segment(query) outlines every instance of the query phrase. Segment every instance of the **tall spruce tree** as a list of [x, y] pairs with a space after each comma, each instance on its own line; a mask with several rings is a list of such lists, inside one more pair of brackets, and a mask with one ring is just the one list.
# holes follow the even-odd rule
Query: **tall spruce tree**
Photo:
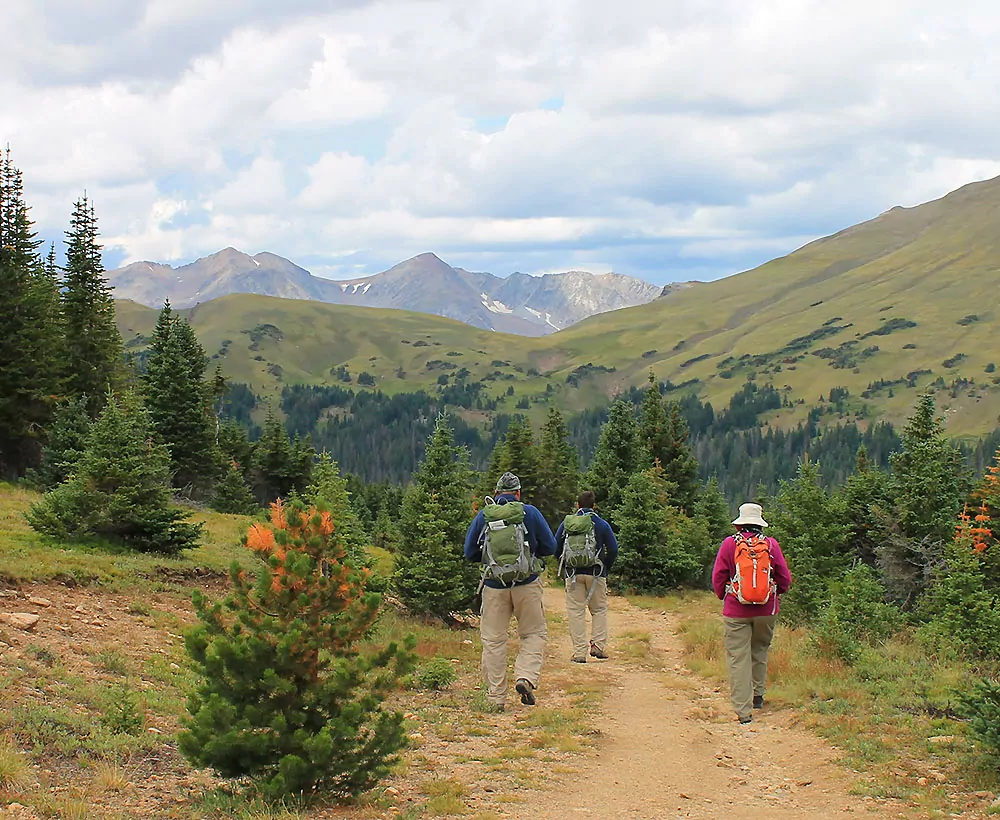
[[845, 513], [849, 527], [847, 540], [849, 550], [868, 566], [875, 566], [877, 559], [877, 549], [886, 539], [883, 527], [884, 518], [892, 512], [893, 502], [889, 475], [871, 464], [866, 448], [862, 445], [858, 452], [855, 473], [848, 477], [842, 492]]
[[654, 374], [650, 372], [648, 376], [649, 385], [645, 392], [641, 406], [638, 434], [643, 447], [648, 455], [647, 467], [663, 464], [670, 444], [667, 413], [662, 395], [656, 382]]
[[493, 495], [496, 480], [505, 472], [512, 472], [520, 478], [522, 499], [534, 505], [540, 484], [542, 483], [540, 458], [530, 423], [521, 417], [515, 417], [511, 422], [505, 435], [494, 449], [487, 474], [483, 478], [478, 495]]
[[679, 404], [665, 401], [656, 383], [654, 375], [651, 371], [648, 378], [649, 382], [641, 407], [638, 433], [640, 441], [648, 454], [648, 466], [659, 466], [663, 472], [663, 478], [675, 487], [672, 501], [689, 515], [693, 512], [700, 488], [698, 464], [691, 450], [688, 427]]
[[209, 389], [204, 380], [206, 357], [189, 323], [175, 314], [167, 301], [161, 310], [151, 339], [146, 371], [142, 379], [146, 403], [157, 435], [170, 451], [173, 486], [186, 490], [196, 497], [205, 497], [219, 469], [220, 457], [216, 444], [215, 420], [211, 411]]
[[598, 506], [613, 526], [619, 526], [618, 510], [622, 503], [624, 491], [631, 477], [640, 470], [645, 460], [638, 434], [638, 429], [631, 404], [620, 400], [611, 405], [608, 422], [603, 427], [599, 443], [585, 480], [586, 488], [594, 492]]
[[619, 537], [620, 553], [613, 571], [617, 583], [626, 589], [637, 592], [662, 593], [672, 588], [695, 582], [702, 574], [706, 548], [710, 549], [707, 528], [703, 522], [694, 522], [669, 503], [673, 486], [663, 480], [660, 469], [654, 468], [631, 476], [624, 490], [622, 503], [618, 509], [620, 525]]
[[695, 509], [700, 490], [699, 465], [692, 452], [689, 429], [681, 408], [677, 401], [668, 404], [666, 447], [661, 456], [661, 465], [665, 479], [676, 487], [676, 504], [689, 516]]
[[21, 172], [15, 167], [8, 148], [0, 162], [0, 477], [16, 478], [38, 460], [44, 428], [49, 420], [58, 389], [59, 356], [56, 344], [59, 336], [58, 310], [53, 310], [50, 301], [54, 291], [38, 252], [39, 243], [24, 196]]
[[840, 578], [853, 560], [847, 541], [849, 527], [841, 498], [830, 494], [824, 489], [818, 463], [806, 461], [800, 464], [798, 476], [792, 481], [783, 481], [769, 518], [773, 528], [768, 534], [777, 538], [787, 559], [795, 582], [789, 593], [782, 598], [782, 607], [792, 619], [805, 621], [816, 616], [829, 597], [830, 584]]
[[919, 398], [916, 409], [902, 432], [902, 450], [890, 457], [892, 476], [891, 486], [895, 498], [902, 532], [911, 539], [944, 542], [952, 540], [956, 519], [969, 490], [969, 477], [960, 452], [945, 436], [942, 423], [936, 416], [934, 399], [929, 393]]
[[577, 453], [569, 439], [569, 433], [562, 415], [554, 406], [549, 412], [546, 422], [542, 429], [539, 450], [539, 486], [534, 497], [529, 500], [537, 506], [550, 525], [556, 525], [562, 517], [572, 512], [577, 496], [580, 479]]
[[256, 497], [263, 503], [269, 503], [275, 499], [286, 497], [295, 486], [297, 467], [293, 459], [292, 446], [284, 426], [274, 412], [273, 408], [269, 408], [260, 438], [255, 444], [253, 450], [253, 485]]
[[400, 519], [400, 537], [394, 586], [399, 596], [412, 611], [448, 619], [450, 614], [468, 607], [474, 595], [479, 577], [479, 567], [464, 559], [464, 539], [472, 514], [472, 477], [465, 450], [454, 444], [454, 434], [446, 416], [441, 415], [437, 420], [422, 461], [414, 475], [414, 483], [404, 495]]
[[67, 234], [66, 262], [62, 305], [66, 339], [66, 385], [70, 397], [87, 396], [89, 409], [93, 415], [101, 408], [110, 388], [117, 382], [121, 368], [122, 342], [115, 323], [115, 310], [111, 289], [105, 277], [98, 237], [97, 217], [91, 204], [85, 196], [74, 204], [70, 228]]
[[36, 530], [55, 537], [72, 539], [96, 535], [120, 542], [139, 550], [173, 554], [196, 545], [201, 526], [184, 523], [188, 515], [172, 507], [169, 482], [169, 454], [164, 446], [154, 442], [148, 411], [133, 393], [120, 397], [109, 397], [101, 414], [89, 431], [85, 449], [68, 480], [44, 496], [43, 500], [32, 507], [28, 515], [29, 524]]
[[365, 549], [369, 541], [368, 535], [353, 506], [347, 480], [341, 474], [338, 464], [329, 454], [324, 452], [312, 469], [311, 482], [303, 495], [307, 503], [314, 506], [326, 505], [337, 524], [334, 536], [347, 550], [347, 556], [359, 566], [363, 566], [367, 559]]

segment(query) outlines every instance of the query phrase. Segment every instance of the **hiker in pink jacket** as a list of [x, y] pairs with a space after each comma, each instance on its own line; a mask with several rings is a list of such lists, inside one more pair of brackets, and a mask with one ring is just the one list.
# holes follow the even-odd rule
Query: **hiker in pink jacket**
[[713, 571], [713, 588], [718, 597], [723, 600], [724, 643], [731, 690], [731, 702], [741, 724], [751, 723], [752, 709], [762, 709], [766, 684], [767, 660], [779, 606], [779, 595], [785, 593], [791, 585], [791, 575], [777, 540], [763, 535], [763, 529], [769, 525], [763, 518], [761, 505], [747, 503], [740, 506], [739, 515], [733, 522], [738, 533], [725, 539], [719, 549]]

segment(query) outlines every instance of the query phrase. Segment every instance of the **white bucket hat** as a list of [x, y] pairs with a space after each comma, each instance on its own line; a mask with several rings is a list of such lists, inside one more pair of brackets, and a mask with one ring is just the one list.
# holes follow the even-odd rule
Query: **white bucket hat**
[[753, 503], [745, 503], [740, 506], [738, 516], [732, 523], [735, 525], [756, 525], [762, 527], [767, 527], [770, 525], [762, 518], [762, 509], [761, 505]]

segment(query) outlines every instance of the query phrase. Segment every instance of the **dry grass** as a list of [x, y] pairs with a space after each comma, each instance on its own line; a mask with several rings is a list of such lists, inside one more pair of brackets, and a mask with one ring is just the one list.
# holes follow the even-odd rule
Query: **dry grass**
[[16, 795], [29, 785], [31, 778], [31, 770], [28, 761], [18, 750], [10, 739], [3, 737], [0, 741], [0, 791]]
[[92, 787], [98, 794], [103, 795], [110, 793], [120, 793], [126, 790], [131, 784], [125, 769], [115, 760], [103, 760], [95, 763], [92, 783]]
[[[793, 629], [779, 624], [769, 657], [767, 701], [777, 707], [800, 710], [807, 724], [844, 751], [843, 763], [867, 776], [858, 788], [865, 795], [913, 800], [932, 814], [952, 807], [955, 793], [1000, 790], [1000, 772], [985, 759], [974, 755], [964, 738], [965, 725], [948, 716], [963, 683], [975, 676], [965, 663], [953, 659], [932, 657], [905, 632], [877, 649], [867, 649], [853, 666], [819, 652], [807, 629]], [[688, 666], [697, 673], [724, 683], [726, 677], [721, 618], [707, 606], [698, 608], [680, 622], [678, 633], [685, 648]], [[930, 744], [927, 738], [954, 734], [960, 741], [950, 745]]]

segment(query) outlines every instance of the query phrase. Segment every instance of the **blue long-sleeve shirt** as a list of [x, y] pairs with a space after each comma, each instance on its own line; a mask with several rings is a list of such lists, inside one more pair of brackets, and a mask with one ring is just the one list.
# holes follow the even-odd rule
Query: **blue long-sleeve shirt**
[[[590, 513], [593, 521], [596, 545], [603, 567], [600, 573], [601, 577], [607, 577], [608, 573], [618, 556], [619, 546], [615, 535], [609, 524], [601, 518], [591, 509], [581, 509], [575, 514], [580, 515]], [[555, 538], [557, 545], [555, 554], [557, 558], [561, 556], [565, 541], [564, 523], [560, 523]], [[575, 573], [593, 575], [593, 569], [583, 568], [575, 570]]]
[[[540, 557], [555, 555], [556, 543], [550, 528], [540, 511], [532, 505], [524, 504], [524, 522], [529, 548], [533, 556]], [[465, 541], [464, 554], [468, 561], [482, 562], [483, 537], [485, 526], [485, 516], [481, 510], [468, 529]], [[495, 499], [496, 503], [503, 504], [518, 500], [514, 494], [500, 494]], [[484, 585], [494, 588], [504, 588], [504, 584], [491, 580], [486, 580]], [[514, 585], [520, 585], [533, 582], [538, 576], [534, 574], [528, 578]]]

